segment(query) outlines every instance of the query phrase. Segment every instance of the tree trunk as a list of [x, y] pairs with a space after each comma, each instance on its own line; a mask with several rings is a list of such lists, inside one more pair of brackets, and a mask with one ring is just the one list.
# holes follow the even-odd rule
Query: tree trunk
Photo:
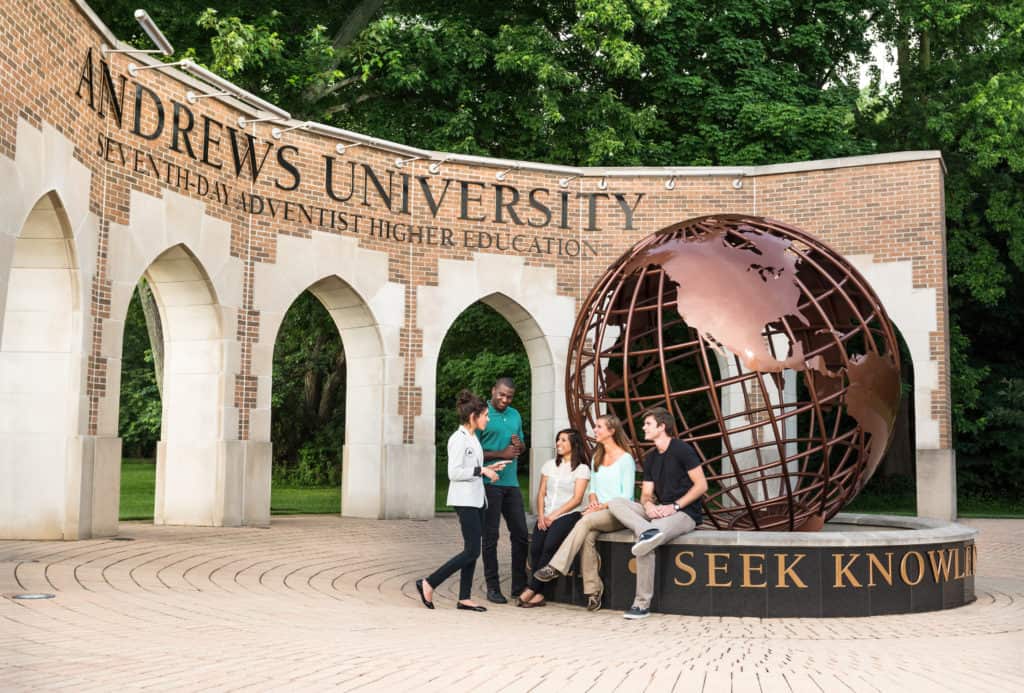
[[158, 390], [162, 398], [162, 386], [164, 366], [164, 341], [159, 310], [147, 281], [143, 277], [137, 285], [138, 293], [146, 324], [152, 353], [156, 382]]
[[316, 415], [321, 397], [321, 378], [315, 365], [322, 350], [325, 339], [324, 334], [318, 334], [316, 341], [311, 351], [306, 372], [304, 376], [304, 411], [310, 415]]
[[318, 420], [321, 425], [327, 422], [335, 406], [337, 394], [344, 379], [344, 374], [345, 354], [343, 349], [339, 347], [339, 352], [335, 362], [333, 371], [329, 375], [320, 400], [318, 411]]

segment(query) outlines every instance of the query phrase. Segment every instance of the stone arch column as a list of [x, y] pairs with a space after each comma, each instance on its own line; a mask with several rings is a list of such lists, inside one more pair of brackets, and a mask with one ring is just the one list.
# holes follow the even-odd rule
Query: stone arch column
[[[397, 414], [402, 362], [398, 354], [400, 329], [404, 318], [404, 286], [388, 281], [388, 259], [385, 253], [360, 248], [355, 239], [315, 232], [311, 240], [279, 235], [277, 240], [277, 263], [257, 265], [255, 305], [260, 312], [259, 342], [254, 346], [252, 368], [257, 380], [257, 409], [251, 415], [250, 436], [270, 446], [270, 407], [273, 353], [277, 332], [289, 307], [302, 292], [309, 289], [329, 312], [338, 328], [346, 358], [346, 412], [342, 478], [342, 515], [382, 519], [420, 517], [422, 512], [407, 501], [414, 483], [408, 472], [411, 461], [402, 442], [402, 420]], [[265, 484], [269, 510], [270, 466], [259, 483]]]
[[423, 391], [424, 411], [415, 420], [416, 443], [428, 448], [431, 462], [429, 487], [431, 500], [434, 494], [435, 416], [432, 403], [436, 401], [436, 382], [437, 360], [444, 337], [458, 316], [477, 300], [482, 301], [499, 312], [513, 326], [526, 348], [531, 368], [532, 447], [530, 451], [531, 507], [535, 504], [541, 466], [554, 455], [554, 432], [568, 425], [565, 402], [564, 381], [568, 344], [575, 318], [575, 300], [558, 294], [555, 269], [527, 266], [523, 258], [488, 254], [475, 254], [472, 261], [439, 260], [437, 286], [419, 286], [417, 325], [423, 332], [423, 354], [416, 366], [416, 383]]
[[88, 208], [91, 174], [74, 156], [74, 145], [48, 124], [39, 130], [19, 119], [15, 160], [0, 157], [0, 288], [0, 539], [80, 539], [104, 533], [109, 520], [94, 505], [110, 475], [95, 462], [95, 439], [88, 434], [89, 408], [84, 389], [88, 373], [87, 328], [90, 311], [88, 299], [94, 273], [98, 221]]
[[[100, 402], [98, 435], [116, 440], [118, 465], [120, 461], [120, 440], [117, 435], [123, 329], [128, 303], [140, 276], [151, 285], [161, 318], [165, 350], [161, 437], [157, 447], [157, 472], [154, 517], [155, 524], [229, 526], [266, 524], [267, 518], [249, 509], [251, 467], [259, 461], [238, 438], [238, 413], [233, 400], [235, 377], [239, 370], [239, 350], [236, 338], [237, 308], [241, 301], [241, 262], [230, 256], [230, 225], [206, 215], [204, 204], [165, 190], [162, 199], [136, 192], [131, 197], [129, 225], [110, 224], [111, 316], [104, 323], [103, 352], [107, 360], [106, 396]], [[117, 504], [116, 493], [105, 502]]]
[[933, 396], [942, 389], [940, 383], [949, 380], [949, 363], [932, 355], [932, 341], [937, 337], [948, 341], [948, 333], [939, 331], [938, 316], [946, 310], [935, 288], [915, 288], [913, 277], [913, 263], [909, 261], [877, 262], [870, 255], [858, 255], [847, 258], [865, 278], [878, 296], [891, 319], [902, 335], [911, 355], [912, 364], [903, 364], [903, 368], [913, 368], [914, 384], [914, 414], [916, 458], [917, 512], [919, 516], [950, 520], [957, 518], [955, 450], [942, 447], [940, 432], [941, 417], [946, 417], [945, 425], [950, 426], [948, 407], [940, 410], [933, 406]]

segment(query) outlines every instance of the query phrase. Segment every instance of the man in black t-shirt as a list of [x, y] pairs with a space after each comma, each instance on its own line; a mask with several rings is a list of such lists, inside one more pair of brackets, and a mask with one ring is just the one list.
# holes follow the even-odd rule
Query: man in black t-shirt
[[674, 437], [675, 421], [671, 414], [661, 406], [645, 411], [643, 428], [646, 439], [654, 443], [654, 447], [644, 458], [641, 497], [640, 504], [626, 498], [616, 498], [609, 502], [609, 511], [638, 538], [631, 551], [636, 558], [637, 587], [633, 605], [624, 614], [625, 619], [639, 619], [647, 617], [653, 592], [655, 569], [655, 547], [693, 530], [702, 518], [700, 501], [707, 489], [707, 483], [697, 453], [691, 445]]

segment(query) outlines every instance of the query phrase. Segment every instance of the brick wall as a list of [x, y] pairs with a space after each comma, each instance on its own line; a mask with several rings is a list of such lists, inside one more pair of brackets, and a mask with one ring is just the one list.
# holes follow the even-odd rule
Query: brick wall
[[[911, 261], [914, 287], [935, 289], [937, 329], [931, 340], [931, 358], [939, 364], [939, 387], [932, 395], [932, 415], [939, 423], [942, 447], [950, 446], [942, 163], [932, 155], [896, 161], [875, 158], [802, 170], [799, 166], [737, 172], [705, 170], [669, 178], [638, 175], [609, 177], [604, 190], [599, 176], [579, 176], [560, 187], [561, 173], [519, 169], [511, 171], [500, 188], [494, 174], [507, 167], [444, 163], [439, 174], [430, 174], [426, 158], [395, 165], [401, 155], [364, 144], [339, 156], [334, 139], [297, 128], [273, 140], [270, 122], [247, 126], [263, 168], [254, 181], [247, 169], [235, 175], [230, 128], [243, 149], [248, 142], [236, 121], [253, 114], [212, 97], [188, 104], [185, 91], [198, 88], [172, 70], [146, 70], [130, 77], [127, 66], [142, 59], [121, 54], [104, 59], [99, 48], [108, 39], [78, 5], [71, 1], [3, 0], [0, 26], [0, 157], [15, 158], [19, 119], [37, 128], [53, 127], [75, 146], [74, 156], [93, 172], [89, 207], [100, 221], [95, 247], [78, 247], [77, 254], [94, 256], [96, 269], [88, 301], [92, 338], [88, 367], [89, 433], [95, 433], [97, 405], [109, 380], [102, 352], [103, 321], [110, 317], [107, 245], [109, 224], [129, 224], [132, 190], [160, 198], [166, 189], [206, 202], [206, 214], [231, 224], [231, 254], [245, 265], [236, 336], [242, 352], [234, 390], [240, 440], [249, 436], [249, 411], [256, 405], [256, 380], [252, 370], [252, 348], [259, 336], [261, 316], [253, 301], [256, 264], [276, 262], [279, 234], [310, 239], [313, 231], [350, 236], [364, 248], [389, 254], [388, 280], [407, 286], [400, 354], [405, 370], [396, 413], [404, 417], [404, 440], [413, 443], [413, 421], [425, 405], [413, 372], [423, 344], [417, 325], [417, 286], [437, 284], [439, 258], [471, 260], [474, 253], [498, 252], [523, 256], [527, 265], [555, 269], [558, 294], [581, 300], [609, 263], [645, 235], [686, 218], [709, 213], [745, 212], [776, 218], [813, 233], [843, 255], [871, 255], [876, 262]], [[497, 195], [508, 204], [516, 189], [521, 199], [512, 208], [521, 223], [515, 223], [507, 206], [495, 209]], [[157, 137], [146, 139], [159, 126], [152, 94], [163, 104], [163, 130]], [[326, 193], [326, 156], [332, 158], [334, 200]], [[390, 209], [363, 165], [368, 165], [391, 200]], [[629, 230], [622, 204], [631, 206], [640, 197]], [[529, 206], [529, 193], [551, 209], [549, 221], [539, 205]], [[212, 135], [204, 162], [204, 127]], [[463, 185], [468, 192], [466, 214], [461, 207]], [[294, 187], [293, 169], [300, 172], [301, 182]], [[116, 99], [106, 87], [108, 73]]]

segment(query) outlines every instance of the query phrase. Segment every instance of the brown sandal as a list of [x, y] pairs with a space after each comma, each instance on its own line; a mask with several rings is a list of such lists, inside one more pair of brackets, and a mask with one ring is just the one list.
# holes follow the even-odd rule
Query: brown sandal
[[527, 601], [523, 601], [520, 605], [524, 608], [534, 608], [546, 606], [547, 602], [546, 598], [538, 602]]

